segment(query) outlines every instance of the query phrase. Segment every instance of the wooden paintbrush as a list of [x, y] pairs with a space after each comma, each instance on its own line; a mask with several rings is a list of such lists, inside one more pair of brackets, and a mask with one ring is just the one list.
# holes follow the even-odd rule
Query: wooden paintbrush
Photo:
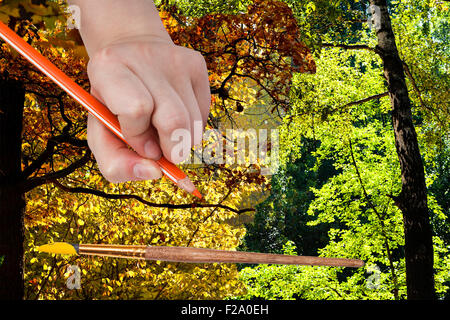
[[194, 263], [235, 263], [258, 264], [305, 265], [343, 267], [352, 267], [356, 268], [364, 266], [364, 261], [356, 259], [332, 258], [321, 257], [299, 256], [260, 253], [209, 249], [186, 247], [148, 246], [122, 245], [94, 244], [72, 244], [61, 242], [44, 245], [37, 248], [41, 252], [71, 255], [83, 255], [133, 259], [159, 261]]

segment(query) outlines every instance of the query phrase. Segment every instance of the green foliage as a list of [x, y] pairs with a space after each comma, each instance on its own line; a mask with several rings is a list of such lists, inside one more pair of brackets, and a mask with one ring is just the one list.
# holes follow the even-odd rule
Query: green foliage
[[[247, 293], [237, 298], [242, 299], [257, 299], [280, 300], [302, 299], [315, 300], [337, 300], [344, 299], [348, 300], [365, 299], [388, 299], [392, 295], [386, 290], [376, 290], [372, 287], [383, 288], [386, 282], [383, 276], [379, 274], [378, 269], [371, 267], [367, 267], [354, 270], [347, 270], [342, 268], [322, 267], [282, 265], [260, 265], [254, 268], [246, 268], [240, 271], [240, 279], [245, 282], [247, 286]], [[288, 242], [286, 245], [284, 253], [295, 251], [295, 246]]]
[[166, 8], [170, 6], [176, 6], [177, 10], [181, 13], [186, 16], [193, 17], [198, 17], [214, 13], [220, 13], [235, 14], [247, 11], [248, 5], [252, 3], [252, 0], [228, 0], [224, 1], [218, 0], [198, 0], [194, 1], [182, 0], [159, 0], [154, 3], [162, 8]]
[[[437, 205], [441, 208], [443, 213], [448, 216], [450, 208], [450, 148], [449, 139], [446, 139], [443, 147], [434, 160], [432, 168], [430, 165], [428, 172], [430, 176], [434, 176], [435, 178], [428, 191], [434, 196]], [[446, 221], [439, 220], [432, 216], [435, 233], [440, 235], [448, 247], [450, 244], [450, 224]]]
[[[321, 226], [327, 234], [327, 243], [320, 248], [314, 248], [320, 256], [364, 259], [366, 266], [357, 270], [319, 267], [263, 266], [241, 269], [240, 274], [247, 287], [247, 293], [242, 299], [406, 299], [403, 221], [402, 214], [389, 196], [399, 194], [401, 187], [400, 172], [392, 130], [389, 99], [386, 92], [381, 59], [372, 51], [366, 49], [377, 45], [372, 31], [367, 28], [354, 29], [351, 36], [333, 28], [329, 33], [318, 35], [316, 41], [340, 44], [362, 44], [367, 47], [358, 50], [327, 47], [316, 51], [317, 74], [296, 74], [291, 92], [292, 109], [285, 116], [281, 128], [281, 168], [295, 167], [302, 173], [283, 169], [273, 178], [274, 196], [259, 207], [254, 226], [248, 229], [285, 230], [291, 227], [292, 219], [283, 219], [294, 206], [296, 218], [307, 223], [302, 235]], [[407, 79], [412, 99], [415, 124], [427, 174], [428, 200], [434, 236], [435, 286], [439, 297], [447, 298], [450, 279], [448, 200], [448, 108], [449, 103], [448, 76], [448, 9], [433, 1], [406, 0], [392, 3], [394, 28], [398, 38], [399, 49], [409, 68]], [[335, 174], [316, 184], [306, 182], [304, 187], [295, 183], [297, 177], [320, 168], [325, 163], [332, 163]], [[304, 151], [305, 138], [320, 142], [316, 149]], [[295, 15], [302, 17], [302, 4], [292, 0]], [[283, 241], [296, 239], [279, 232]], [[313, 193], [305, 202], [304, 194], [297, 191]], [[278, 249], [280, 244], [270, 238], [264, 242], [275, 242]], [[308, 158], [315, 159], [315, 164], [308, 163]], [[307, 17], [300, 24], [309, 22]]]
[[244, 241], [243, 248], [248, 251], [273, 252], [281, 252], [283, 245], [289, 240], [295, 244], [298, 254], [309, 255], [317, 255], [317, 250], [327, 243], [327, 227], [319, 226], [311, 227], [306, 224], [313, 219], [306, 213], [314, 195], [309, 188], [320, 188], [326, 180], [337, 172], [329, 161], [324, 161], [315, 169], [317, 159], [310, 154], [317, 149], [318, 141], [304, 139], [301, 148], [301, 156], [292, 163], [288, 163], [273, 176], [271, 183], [271, 194], [264, 202], [257, 206], [257, 211], [253, 223], [246, 225], [247, 231]]
[[424, 159], [436, 157], [442, 148], [444, 136], [448, 135], [450, 114], [450, 39], [449, 35], [450, 27], [450, 11], [447, 3], [431, 0], [424, 1], [412, 0], [395, 1], [396, 7], [396, 14], [392, 16], [394, 32], [398, 35], [396, 39], [401, 57], [408, 66], [411, 75], [407, 75], [407, 79], [410, 90], [410, 96], [415, 107], [413, 111], [422, 129], [422, 140], [427, 146]]
[[[352, 149], [341, 136], [332, 134], [321, 136], [322, 144], [315, 154], [325, 159], [331, 156], [336, 159], [335, 166], [340, 173], [332, 177], [321, 187], [312, 189], [316, 198], [309, 205], [308, 211], [311, 221], [307, 224], [312, 228], [322, 225], [328, 225], [329, 244], [318, 250], [320, 256], [354, 258], [364, 259], [366, 267], [360, 270], [348, 270], [335, 268], [278, 266], [260, 266], [241, 270], [240, 274], [247, 287], [248, 292], [244, 298], [287, 299], [295, 298], [304, 299], [384, 299], [405, 298], [406, 290], [404, 274], [405, 270], [402, 247], [404, 246], [402, 215], [386, 195], [398, 193], [400, 186], [398, 179], [399, 168], [395, 158], [395, 148], [390, 130], [377, 123], [363, 128], [354, 128], [349, 138], [353, 140]], [[438, 236], [434, 238], [435, 250], [436, 288], [439, 293], [443, 294], [448, 290], [449, 258], [448, 248]], [[430, 196], [430, 208], [438, 224], [446, 224], [446, 218]], [[351, 157], [355, 158], [355, 166]]]
[[283, 0], [291, 7], [298, 22], [300, 28], [301, 40], [307, 44], [311, 49], [320, 49], [320, 44], [327, 41], [331, 37], [337, 41], [344, 41], [350, 43], [355, 42], [360, 36], [362, 22], [366, 21], [366, 16], [365, 12], [366, 4], [360, 1], [346, 0], [331, 1], [325, 0], [310, 0], [306, 1], [290, 0]]

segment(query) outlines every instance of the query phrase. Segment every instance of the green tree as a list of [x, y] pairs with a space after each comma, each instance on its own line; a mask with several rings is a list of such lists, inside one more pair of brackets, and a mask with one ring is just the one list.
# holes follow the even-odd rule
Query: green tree
[[[314, 196], [307, 211], [314, 217], [309, 225], [325, 224], [330, 226], [329, 243], [319, 250], [320, 255], [342, 257], [359, 257], [367, 261], [367, 268], [359, 271], [345, 270], [323, 271], [326, 281], [317, 280], [317, 276], [301, 272], [298, 279], [312, 277], [314, 285], [303, 287], [294, 293], [298, 297], [313, 299], [320, 298], [349, 299], [382, 299], [405, 298], [408, 286], [408, 298], [431, 297], [434, 290], [443, 298], [448, 288], [449, 261], [446, 237], [448, 211], [442, 198], [447, 187], [441, 187], [446, 175], [442, 173], [445, 164], [440, 159], [445, 153], [445, 136], [448, 132], [448, 67], [448, 37], [442, 35], [448, 27], [443, 18], [449, 14], [445, 4], [438, 4], [432, 1], [424, 6], [414, 1], [392, 2], [393, 27], [399, 38], [399, 51], [405, 63], [397, 59], [395, 65], [405, 71], [408, 88], [411, 93], [412, 112], [409, 125], [414, 123], [423, 158], [419, 160], [426, 168], [426, 182], [429, 187], [427, 209], [422, 211], [422, 218], [431, 220], [434, 233], [413, 236], [415, 242], [434, 243], [434, 255], [422, 256], [425, 267], [434, 259], [434, 270], [418, 275], [415, 271], [414, 262], [405, 263], [411, 256], [411, 250], [417, 250], [424, 244], [416, 243], [405, 250], [405, 234], [410, 226], [402, 224], [407, 209], [399, 210], [391, 200], [405, 188], [421, 186], [420, 182], [413, 182], [403, 177], [403, 186], [400, 179], [406, 167], [404, 163], [400, 166], [395, 145], [401, 143], [397, 135], [392, 136], [397, 119], [387, 96], [395, 97], [393, 86], [386, 88], [382, 70], [391, 62], [377, 55], [379, 39], [375, 39], [371, 30], [363, 26], [356, 32], [357, 38], [339, 39], [332, 33], [321, 35], [322, 49], [316, 51], [317, 74], [313, 75], [295, 75], [292, 93], [294, 107], [285, 117], [282, 127], [284, 148], [282, 154], [285, 167], [296, 156], [301, 157], [302, 140], [306, 137], [320, 141], [320, 147], [313, 154], [319, 162], [332, 160], [337, 173], [321, 187], [313, 188]], [[265, 267], [258, 267], [248, 283], [251, 291], [255, 282], [269, 272]], [[376, 291], [366, 287], [368, 278], [374, 280], [375, 272], [379, 281]], [[268, 217], [258, 224], [270, 223], [276, 211], [267, 206]], [[292, 270], [274, 267], [281, 276], [283, 270], [290, 274]], [[420, 29], [426, 15], [429, 27]], [[429, 287], [434, 272], [435, 289]], [[290, 177], [276, 177], [281, 181], [289, 181]], [[425, 12], [418, 19], [417, 11]], [[241, 274], [254, 271], [243, 269]], [[313, 295], [307, 291], [315, 287]], [[414, 51], [416, 42], [419, 53]], [[279, 174], [284, 175], [287, 171], [281, 170]], [[415, 62], [405, 62], [408, 58]]]
[[296, 159], [287, 163], [272, 177], [270, 197], [256, 207], [257, 210], [252, 223], [246, 225], [247, 230], [242, 249], [250, 251], [269, 252], [280, 252], [287, 241], [291, 241], [295, 244], [298, 254], [307, 255], [316, 255], [319, 248], [323, 247], [328, 242], [327, 233], [329, 226], [308, 226], [308, 222], [314, 219], [307, 212], [314, 195], [310, 188], [319, 188], [332, 176], [337, 173], [330, 161], [325, 160], [316, 168], [317, 160], [312, 154], [321, 142], [304, 138], [300, 150], [300, 155], [296, 155]]

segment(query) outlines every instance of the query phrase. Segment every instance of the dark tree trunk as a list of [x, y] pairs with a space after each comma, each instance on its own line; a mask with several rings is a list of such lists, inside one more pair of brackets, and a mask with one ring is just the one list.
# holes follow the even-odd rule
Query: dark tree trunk
[[20, 82], [1, 78], [0, 74], [0, 256], [5, 257], [0, 269], [0, 300], [16, 300], [23, 299], [24, 292], [23, 275], [23, 250], [24, 234], [23, 219], [25, 207], [24, 195], [19, 185], [21, 177], [21, 145], [22, 123], [25, 94], [24, 88]]
[[393, 198], [403, 214], [404, 224], [407, 293], [408, 299], [435, 299], [433, 260], [433, 252], [432, 233], [427, 202], [427, 191], [425, 181], [424, 168], [412, 119], [411, 105], [405, 80], [403, 65], [398, 52], [392, 28], [386, 0], [370, 0], [370, 4], [375, 7], [375, 22], [378, 44], [376, 49], [383, 61], [384, 67], [384, 73], [388, 86], [392, 108], [392, 119], [395, 137], [396, 148], [401, 168], [402, 190], [399, 196]]

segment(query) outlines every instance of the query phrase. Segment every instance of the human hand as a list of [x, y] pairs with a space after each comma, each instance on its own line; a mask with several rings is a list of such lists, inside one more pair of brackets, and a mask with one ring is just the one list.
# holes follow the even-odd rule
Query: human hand
[[95, 157], [101, 172], [108, 181], [117, 183], [128, 181], [158, 179], [162, 175], [159, 165], [155, 162], [163, 155], [175, 164], [185, 160], [189, 153], [178, 154], [180, 143], [172, 133], [183, 128], [190, 139], [183, 139], [183, 150], [190, 150], [192, 146], [201, 143], [203, 131], [208, 117], [211, 98], [206, 64], [201, 54], [190, 49], [174, 45], [170, 38], [151, 35], [140, 35], [135, 37], [131, 36], [116, 40], [100, 48], [92, 55], [88, 65], [88, 73], [91, 84], [91, 93], [117, 115], [125, 139], [134, 150], [131, 150], [119, 139], [94, 117], [90, 115], [88, 119], [88, 144]]

